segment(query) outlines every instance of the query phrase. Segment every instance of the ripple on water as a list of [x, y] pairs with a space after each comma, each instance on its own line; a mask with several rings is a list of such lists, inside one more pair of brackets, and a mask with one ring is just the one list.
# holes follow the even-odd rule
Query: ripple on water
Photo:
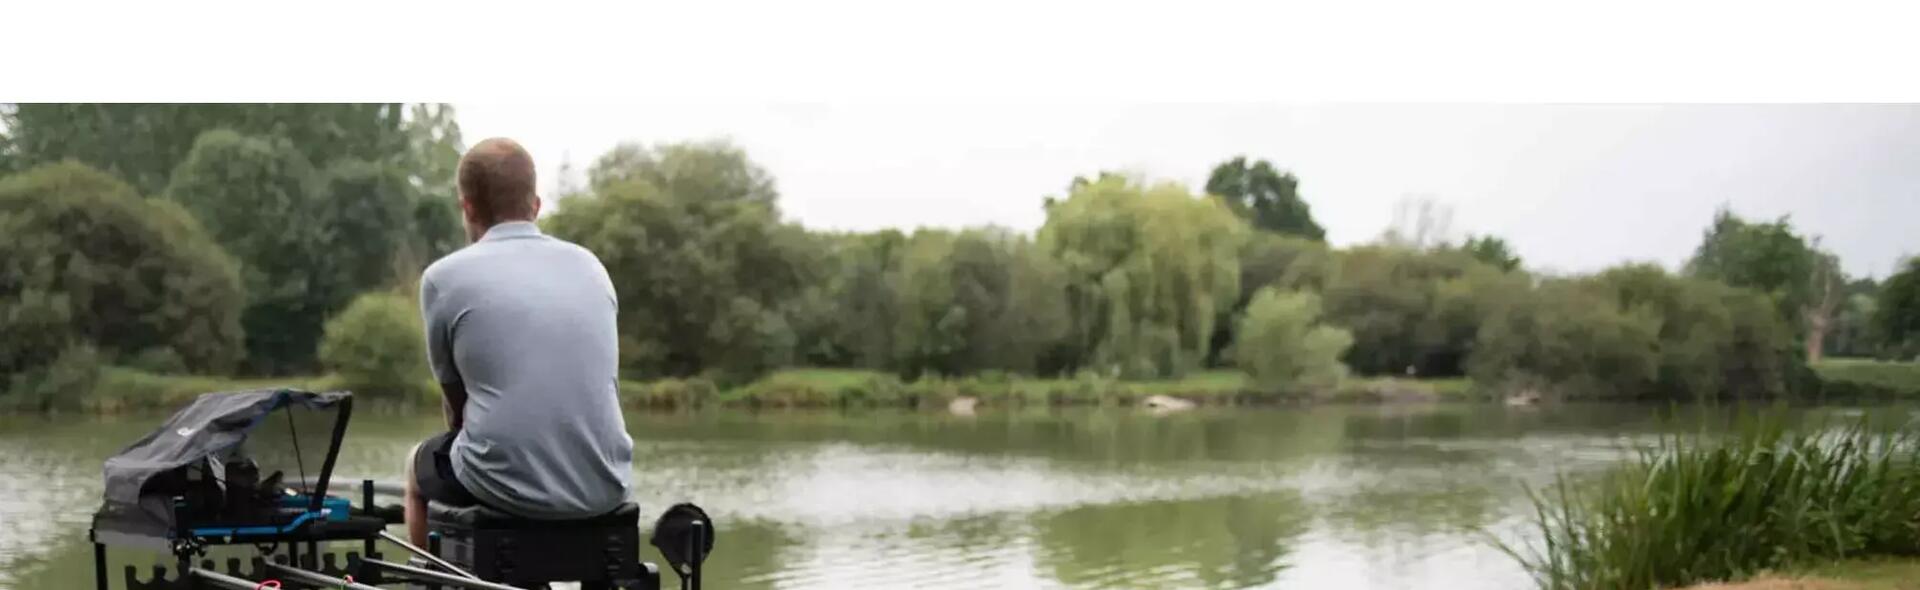
[[74, 529], [88, 526], [90, 512], [100, 494], [101, 485], [91, 461], [83, 461], [60, 449], [32, 445], [30, 440], [0, 439], [0, 588], [12, 587], [11, 572], [17, 571], [23, 564], [46, 558], [59, 545], [56, 541], [71, 534]]

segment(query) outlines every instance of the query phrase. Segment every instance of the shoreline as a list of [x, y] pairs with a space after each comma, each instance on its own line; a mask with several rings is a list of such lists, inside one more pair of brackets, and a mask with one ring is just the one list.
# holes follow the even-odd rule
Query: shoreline
[[[906, 381], [887, 373], [860, 369], [796, 368], [777, 371], [745, 384], [725, 388], [704, 378], [619, 381], [618, 393], [623, 410], [680, 411], [714, 408], [755, 410], [806, 409], [858, 409], [947, 410], [963, 414], [979, 409], [1055, 407], [1132, 407], [1166, 405], [1164, 412], [1195, 407], [1280, 407], [1327, 404], [1385, 405], [1448, 402], [1531, 405], [1535, 399], [1510, 400], [1500, 389], [1462, 378], [1411, 379], [1388, 377], [1350, 377], [1331, 390], [1311, 393], [1272, 393], [1251, 389], [1243, 373], [1231, 370], [1198, 371], [1177, 379], [1134, 381], [1088, 377], [1040, 378], [997, 374], [952, 378], [932, 377]], [[354, 391], [374, 404], [438, 406], [438, 391], [429, 382], [383, 387], [354, 387], [333, 374], [265, 378], [158, 374], [120, 367], [105, 367], [87, 393], [49, 412], [1, 408], [3, 414], [69, 413], [106, 414], [177, 409], [202, 393], [277, 387]], [[1820, 403], [1882, 403], [1920, 400], [1920, 364], [1841, 360], [1817, 366], [1811, 392], [1774, 400], [1744, 400], [1749, 402]], [[1706, 399], [1674, 400], [1628, 398], [1613, 400], [1566, 399], [1561, 401], [1607, 401], [1690, 404], [1743, 401]], [[1546, 395], [1544, 403], [1554, 403], [1556, 396]]]

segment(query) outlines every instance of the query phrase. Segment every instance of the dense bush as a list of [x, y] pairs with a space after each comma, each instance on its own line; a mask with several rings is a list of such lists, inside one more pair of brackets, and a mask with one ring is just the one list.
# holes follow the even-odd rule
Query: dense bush
[[1463, 373], [1465, 358], [1474, 336], [1474, 317], [1443, 313], [1442, 285], [1463, 277], [1476, 267], [1486, 267], [1465, 253], [1451, 250], [1430, 251], [1391, 245], [1363, 245], [1339, 252], [1337, 270], [1324, 290], [1323, 299], [1329, 322], [1352, 331], [1354, 344], [1344, 360], [1358, 373], [1376, 375], [1456, 376]]
[[[39, 372], [66, 358], [62, 371], [74, 371], [78, 358], [98, 356], [102, 362], [139, 358], [195, 371], [228, 371], [239, 355], [242, 335], [238, 311], [244, 296], [232, 260], [222, 253], [187, 213], [171, 203], [140, 198], [129, 187], [107, 175], [74, 163], [43, 166], [0, 181], [0, 255], [0, 334], [0, 377], [17, 385], [55, 378]], [[53, 400], [41, 395], [41, 405]]]
[[1320, 325], [1320, 299], [1314, 294], [1266, 289], [1255, 295], [1239, 325], [1239, 339], [1234, 345], [1234, 353], [1238, 366], [1248, 373], [1255, 385], [1264, 390], [1294, 392], [1331, 389], [1344, 377], [1347, 369], [1339, 360], [1353, 341], [1351, 334], [1342, 329]]
[[1485, 309], [1468, 363], [1474, 380], [1489, 384], [1547, 388], [1569, 397], [1692, 399], [1714, 397], [1775, 397], [1785, 393], [1793, 373], [1792, 336], [1770, 309], [1771, 301], [1753, 292], [1706, 281], [1674, 276], [1653, 266], [1627, 265], [1585, 278], [1548, 280], [1533, 290], [1500, 289], [1504, 297]]
[[419, 398], [433, 395], [432, 378], [426, 363], [424, 330], [418, 309], [409, 298], [390, 292], [376, 292], [362, 295], [325, 325], [325, 336], [319, 351], [321, 362], [337, 375], [342, 386], [357, 393], [388, 397]]
[[1545, 494], [1536, 496], [1534, 524], [1544, 544], [1531, 550], [1508, 547], [1546, 589], [1669, 588], [1705, 581], [1737, 579], [1767, 570], [1845, 558], [1920, 553], [1920, 467], [1920, 440], [1909, 430], [1882, 430], [1862, 424], [1831, 431], [1815, 425], [1790, 430], [1776, 418], [1747, 423], [1729, 440], [1710, 435], [1673, 437], [1640, 451], [1630, 463], [1593, 481], [1563, 479]]

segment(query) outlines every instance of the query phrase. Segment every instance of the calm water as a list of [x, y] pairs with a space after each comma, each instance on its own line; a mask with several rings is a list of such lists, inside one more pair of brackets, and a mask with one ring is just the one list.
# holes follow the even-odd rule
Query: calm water
[[[637, 498], [650, 516], [676, 500], [693, 500], [708, 509], [722, 528], [709, 568], [711, 588], [1441, 588], [1528, 588], [1528, 578], [1488, 541], [1492, 537], [1524, 541], [1525, 484], [1549, 482], [1556, 471], [1590, 471], [1620, 459], [1627, 445], [1698, 417], [1732, 410], [1692, 410], [1678, 419], [1646, 406], [1564, 406], [1534, 409], [1493, 406], [1395, 406], [1200, 411], [1164, 416], [1126, 410], [992, 413], [969, 418], [900, 412], [632, 414], [626, 418], [636, 443]], [[99, 468], [104, 457], [151, 429], [161, 416], [32, 418], [0, 416], [0, 588], [43, 590], [91, 587], [91, 556], [84, 532], [100, 494]], [[339, 473], [397, 480], [405, 450], [434, 430], [437, 414], [355, 415]], [[152, 555], [123, 552], [113, 564], [151, 563]]]

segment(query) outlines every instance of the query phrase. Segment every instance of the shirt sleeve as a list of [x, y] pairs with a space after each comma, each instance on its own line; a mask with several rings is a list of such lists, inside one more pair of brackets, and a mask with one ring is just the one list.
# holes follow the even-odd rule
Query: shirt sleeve
[[429, 365], [437, 383], [456, 383], [462, 380], [454, 364], [452, 354], [452, 332], [455, 313], [443, 299], [431, 280], [423, 276], [420, 289], [421, 312], [425, 327], [425, 341]]

